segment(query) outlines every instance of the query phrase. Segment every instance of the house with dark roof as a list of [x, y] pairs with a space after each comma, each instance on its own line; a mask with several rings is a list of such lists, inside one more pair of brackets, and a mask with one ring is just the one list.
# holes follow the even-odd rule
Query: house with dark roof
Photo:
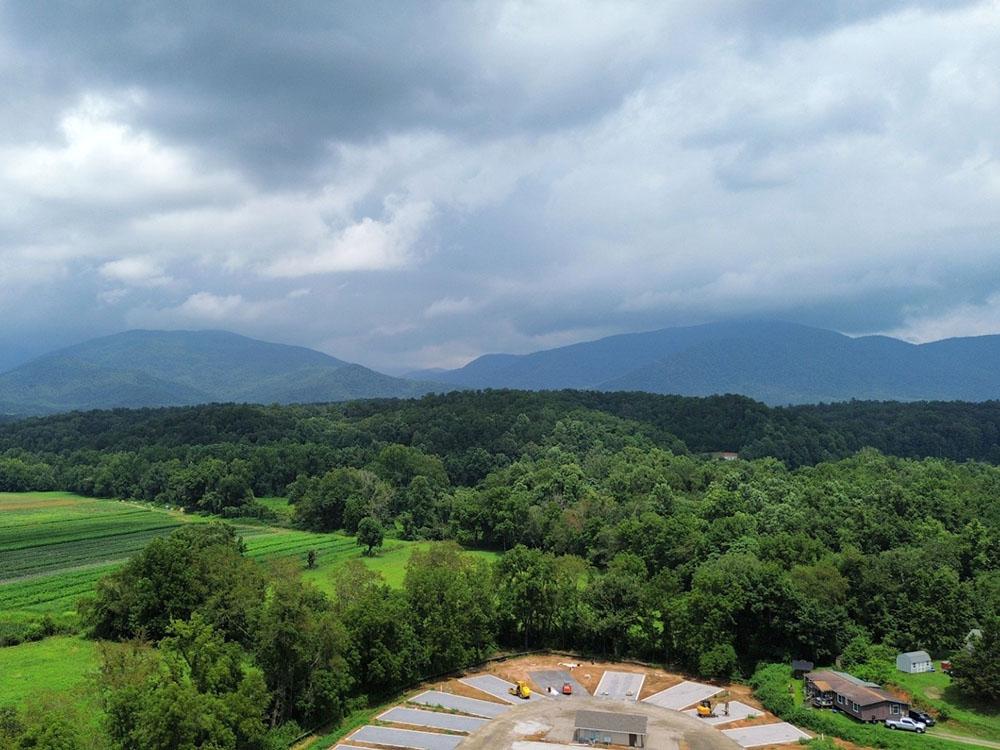
[[874, 683], [866, 682], [846, 673], [831, 670], [810, 672], [804, 675], [805, 693], [809, 699], [819, 699], [817, 703], [827, 704], [860, 721], [876, 723], [883, 721], [887, 718], [899, 718], [907, 715], [909, 708], [908, 703], [886, 691]]
[[578, 710], [575, 717], [574, 742], [611, 745], [642, 748], [646, 746], [647, 728], [647, 717], [642, 715], [584, 710]]

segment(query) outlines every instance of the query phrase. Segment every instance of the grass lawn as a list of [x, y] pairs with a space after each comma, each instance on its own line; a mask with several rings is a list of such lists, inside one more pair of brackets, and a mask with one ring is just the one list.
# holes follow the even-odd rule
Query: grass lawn
[[[331, 596], [333, 592], [331, 577], [332, 571], [351, 558], [361, 560], [368, 568], [381, 574], [388, 585], [394, 588], [402, 588], [407, 564], [415, 550], [425, 551], [429, 547], [429, 543], [387, 539], [382, 550], [372, 557], [365, 556], [362, 549], [350, 538], [354, 550], [350, 553], [344, 552], [342, 556], [324, 556], [321, 552], [317, 559], [317, 568], [310, 570], [304, 570], [303, 577]], [[495, 560], [499, 555], [492, 551], [467, 550], [466, 555], [489, 560]]]
[[935, 729], [951, 733], [967, 735], [1000, 742], [1000, 708], [977, 703], [968, 699], [953, 686], [950, 677], [940, 669], [940, 662], [935, 662], [937, 671], [917, 674], [895, 673], [892, 679], [894, 683], [907, 692], [917, 706], [935, 712], [945, 712], [949, 719], [938, 723], [937, 727], [931, 729], [929, 733], [934, 733]]
[[276, 514], [282, 523], [286, 523], [291, 522], [293, 515], [294, 508], [285, 497], [262, 497], [256, 499], [259, 504], [267, 508]]
[[93, 691], [87, 689], [87, 677], [97, 669], [99, 660], [97, 643], [73, 636], [54, 636], [41, 641], [0, 648], [0, 704], [14, 703], [22, 707], [31, 696], [46, 692], [79, 693], [81, 702], [89, 702]]

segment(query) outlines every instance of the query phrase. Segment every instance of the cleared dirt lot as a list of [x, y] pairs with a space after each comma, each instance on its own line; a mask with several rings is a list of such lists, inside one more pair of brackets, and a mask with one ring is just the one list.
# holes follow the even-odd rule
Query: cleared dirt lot
[[549, 727], [544, 735], [547, 742], [568, 745], [572, 742], [576, 712], [581, 709], [646, 715], [648, 719], [649, 736], [646, 747], [658, 750], [678, 750], [683, 747], [689, 750], [738, 750], [739, 745], [712, 727], [701, 724], [697, 720], [679, 713], [640, 703], [628, 703], [582, 697], [569, 701], [552, 701], [522, 704], [466, 738], [460, 746], [461, 750], [512, 750], [525, 747], [524, 743], [539, 736], [539, 726]]

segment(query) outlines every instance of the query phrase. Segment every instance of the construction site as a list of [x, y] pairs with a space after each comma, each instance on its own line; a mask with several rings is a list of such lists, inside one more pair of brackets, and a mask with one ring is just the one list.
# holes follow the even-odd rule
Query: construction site
[[579, 661], [547, 655], [524, 657], [489, 665], [482, 670], [421, 687], [398, 705], [379, 713], [371, 723], [358, 729], [333, 747], [337, 750], [555, 750], [584, 747], [631, 747], [661, 750], [731, 750], [778, 747], [797, 743], [810, 735], [762, 710], [745, 686], [709, 684], [646, 666]]

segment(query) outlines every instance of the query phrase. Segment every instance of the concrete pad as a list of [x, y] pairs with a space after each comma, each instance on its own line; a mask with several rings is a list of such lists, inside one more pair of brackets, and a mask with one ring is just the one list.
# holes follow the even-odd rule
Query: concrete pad
[[610, 700], [637, 701], [646, 675], [627, 672], [606, 671], [603, 675], [593, 697]]
[[466, 738], [458, 735], [451, 735], [383, 727], [377, 727], [368, 725], [361, 728], [347, 739], [355, 741], [390, 747], [420, 750], [453, 750]]
[[[579, 682], [575, 680], [569, 672], [560, 670], [540, 670], [529, 673], [531, 680], [547, 695], [553, 696], [546, 689], [552, 687], [555, 691], [555, 697], [562, 698], [570, 698], [574, 696], [589, 695], [586, 689]], [[563, 696], [562, 689], [564, 682], [569, 682], [573, 689], [573, 696]]]
[[440, 712], [400, 707], [395, 707], [385, 712], [377, 717], [380, 721], [426, 727], [433, 729], [437, 729], [469, 733], [477, 730], [488, 721], [487, 719], [464, 716]]
[[579, 750], [581, 745], [576, 745], [556, 744], [531, 741], [517, 741], [511, 746], [512, 750]]
[[796, 727], [786, 722], [780, 722], [736, 729], [722, 730], [722, 733], [745, 748], [769, 745], [797, 743], [801, 738], [809, 739], [809, 735]]
[[679, 684], [661, 691], [645, 699], [645, 701], [654, 705], [674, 710], [680, 710], [694, 705], [722, 691], [721, 687], [690, 681], [685, 681]]
[[409, 699], [409, 702], [427, 706], [437, 706], [445, 709], [459, 711], [468, 715], [490, 718], [495, 718], [512, 709], [509, 705], [480, 700], [438, 691], [427, 691]]
[[[491, 674], [484, 674], [471, 677], [461, 678], [460, 682], [513, 705], [524, 703], [524, 699], [511, 695], [509, 691], [515, 685]], [[544, 700], [543, 696], [533, 690], [530, 700]]]
[[[726, 724], [731, 722], [745, 719], [752, 715], [762, 715], [764, 711], [745, 704], [738, 701], [729, 701], [728, 706], [729, 714], [724, 716], [721, 712], [724, 706], [720, 703], [716, 709], [719, 716], [711, 718], [698, 719], [708, 725], [715, 726]], [[683, 713], [699, 718], [696, 709], [692, 709], [683, 711]]]

